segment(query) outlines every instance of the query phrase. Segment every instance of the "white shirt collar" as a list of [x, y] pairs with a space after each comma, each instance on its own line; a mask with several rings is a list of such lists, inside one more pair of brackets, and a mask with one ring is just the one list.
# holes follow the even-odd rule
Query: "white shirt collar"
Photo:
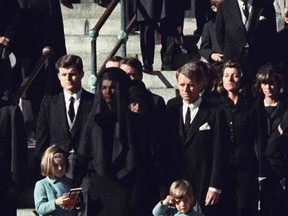
[[199, 96], [198, 100], [197, 100], [193, 103], [189, 104], [185, 101], [183, 99], [183, 110], [187, 110], [187, 106], [188, 107], [191, 109], [195, 108], [199, 108], [200, 105], [202, 101], [202, 98], [200, 97]]
[[79, 91], [76, 93], [72, 94], [72, 95], [67, 92], [68, 91], [63, 90], [64, 93], [65, 103], [68, 103], [70, 100], [71, 96], [74, 97], [75, 101], [79, 101], [80, 100], [82, 91], [83, 91], [81, 87], [80, 91]]

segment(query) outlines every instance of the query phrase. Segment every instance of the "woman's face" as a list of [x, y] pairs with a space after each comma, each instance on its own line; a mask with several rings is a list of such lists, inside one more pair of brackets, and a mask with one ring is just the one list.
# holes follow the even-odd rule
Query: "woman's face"
[[278, 96], [279, 89], [275, 83], [261, 83], [261, 89], [263, 93], [265, 98], [274, 98]]
[[103, 80], [102, 83], [101, 90], [102, 96], [104, 100], [107, 104], [111, 104], [114, 103], [115, 99], [116, 89], [116, 85], [114, 81], [110, 80]]
[[241, 77], [240, 73], [237, 68], [232, 68], [228, 67], [224, 69], [222, 80], [223, 82], [223, 86], [226, 91], [231, 92], [238, 92], [240, 88], [240, 85]]

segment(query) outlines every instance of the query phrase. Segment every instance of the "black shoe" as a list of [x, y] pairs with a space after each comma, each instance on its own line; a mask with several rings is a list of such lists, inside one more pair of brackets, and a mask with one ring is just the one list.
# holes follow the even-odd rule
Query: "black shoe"
[[143, 66], [142, 72], [143, 71], [145, 73], [152, 73], [153, 71], [153, 67], [151, 66]]

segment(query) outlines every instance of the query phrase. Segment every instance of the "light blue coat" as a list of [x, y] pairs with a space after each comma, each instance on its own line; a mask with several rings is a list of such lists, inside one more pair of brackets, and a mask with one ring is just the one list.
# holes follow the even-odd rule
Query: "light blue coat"
[[169, 205], [163, 205], [161, 200], [156, 206], [155, 206], [152, 212], [153, 215], [156, 216], [204, 216], [204, 215], [198, 212], [194, 211], [194, 209], [193, 208], [186, 213], [184, 213], [178, 212], [176, 208], [168, 206]]
[[68, 193], [71, 187], [71, 179], [64, 177], [60, 179], [54, 179], [56, 180], [51, 179], [48, 177], [45, 178], [36, 182], [34, 190], [34, 198], [35, 208], [37, 212], [40, 216], [44, 215], [57, 216], [72, 216], [77, 215], [77, 212], [73, 210], [64, 210], [60, 208], [55, 205], [55, 199], [62, 196], [64, 193]]

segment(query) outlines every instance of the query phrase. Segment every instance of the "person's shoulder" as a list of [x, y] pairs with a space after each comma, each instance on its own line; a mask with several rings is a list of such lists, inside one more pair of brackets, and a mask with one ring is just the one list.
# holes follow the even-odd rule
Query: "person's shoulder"
[[88, 98], [86, 99], [93, 100], [95, 95], [92, 93], [84, 89], [82, 89], [82, 92], [81, 97]]
[[183, 99], [179, 96], [172, 98], [167, 101], [167, 108], [169, 108], [178, 107], [182, 105], [183, 101]]

